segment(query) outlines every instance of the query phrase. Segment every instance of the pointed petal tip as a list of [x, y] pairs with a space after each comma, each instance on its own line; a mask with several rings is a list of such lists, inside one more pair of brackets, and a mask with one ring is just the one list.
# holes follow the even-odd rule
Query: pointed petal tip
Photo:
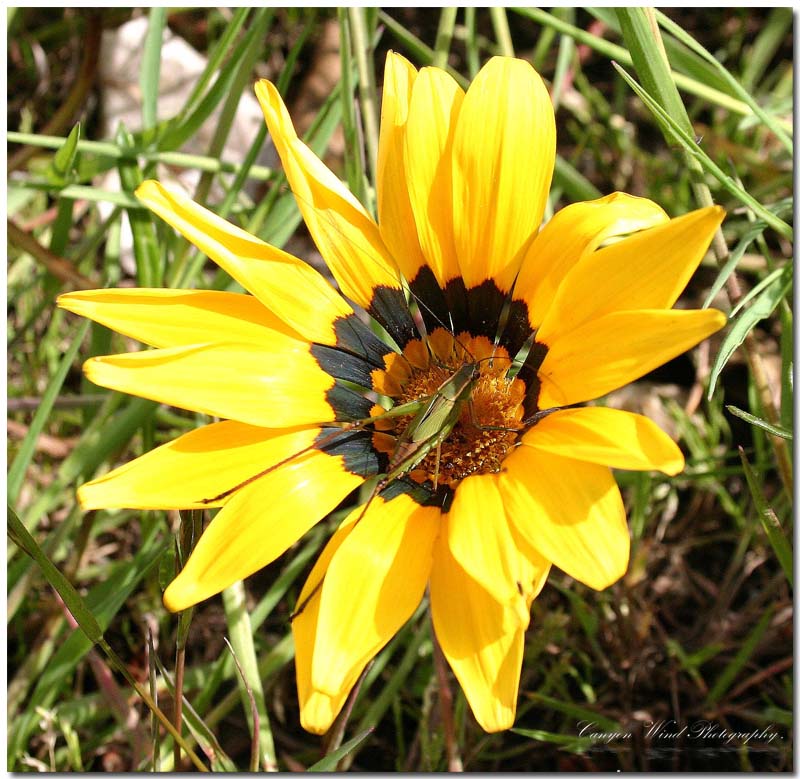
[[163, 193], [165, 190], [165, 186], [158, 181], [153, 179], [149, 179], [144, 181], [135, 189], [134, 194], [138, 199], [144, 201], [149, 198], [156, 197]]
[[164, 606], [172, 613], [179, 613], [218, 593], [204, 590], [196, 580], [188, 579], [182, 571], [167, 587], [162, 598]]

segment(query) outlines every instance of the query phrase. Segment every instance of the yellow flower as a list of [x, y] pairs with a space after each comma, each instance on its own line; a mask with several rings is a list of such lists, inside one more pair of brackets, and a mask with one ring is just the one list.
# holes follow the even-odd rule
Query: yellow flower
[[[377, 222], [297, 136], [275, 86], [263, 80], [255, 89], [304, 220], [339, 286], [338, 293], [310, 266], [246, 233], [156, 181], [145, 182], [136, 195], [252, 293], [136, 289], [67, 293], [58, 304], [157, 348], [88, 360], [85, 375], [100, 385], [226, 419], [193, 431], [79, 488], [83, 508], [220, 508], [163, 599], [169, 610], [183, 610], [270, 563], [371, 476], [397, 471], [366, 506], [355, 508], [330, 539], [300, 595], [293, 628], [302, 725], [315, 733], [327, 730], [363, 669], [429, 594], [435, 633], [481, 727], [493, 732], [513, 725], [529, 605], [542, 587], [552, 564], [594, 589], [606, 588], [626, 572], [630, 542], [623, 504], [610, 468], [680, 472], [684, 460], [676, 444], [646, 417], [583, 404], [638, 378], [724, 326], [725, 317], [715, 310], [671, 310], [724, 216], [720, 208], [707, 208], [670, 220], [654, 202], [620, 193], [566, 207], [539, 230], [555, 161], [555, 124], [547, 91], [535, 70], [521, 59], [493, 58], [464, 93], [442, 69], [416, 69], [395, 53], [386, 63], [377, 176]], [[449, 396], [460, 415], [444, 441], [404, 432], [422, 421], [420, 413], [383, 416], [367, 395], [376, 391], [397, 404]], [[346, 299], [368, 312], [391, 337], [379, 340]], [[462, 395], [456, 395], [453, 376], [462, 365], [473, 365]], [[419, 311], [417, 319], [408, 311], [404, 283]]]

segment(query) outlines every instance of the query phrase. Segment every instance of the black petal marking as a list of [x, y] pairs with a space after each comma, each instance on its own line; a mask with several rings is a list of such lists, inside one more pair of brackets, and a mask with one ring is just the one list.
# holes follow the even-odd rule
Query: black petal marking
[[316, 448], [332, 456], [341, 456], [344, 461], [344, 465], [348, 472], [367, 478], [380, 474], [386, 466], [388, 461], [385, 455], [375, 450], [372, 444], [372, 433], [368, 430], [344, 430], [337, 428], [323, 427], [317, 437], [315, 444]]
[[391, 347], [385, 343], [354, 313], [344, 317], [338, 318], [333, 322], [337, 348], [346, 350], [361, 356], [377, 368], [384, 368], [383, 356], [391, 351]]
[[440, 327], [451, 330], [453, 326], [451, 319], [451, 313], [449, 309], [443, 292], [429, 266], [422, 266], [413, 280], [409, 283], [409, 287], [416, 301], [426, 327], [429, 333]]
[[530, 419], [540, 410], [538, 404], [541, 383], [538, 377], [538, 371], [548, 351], [548, 347], [544, 344], [534, 341], [523, 365], [517, 375], [526, 383], [526, 395], [523, 402], [524, 420]]
[[379, 285], [374, 288], [371, 302], [368, 311], [383, 327], [401, 349], [412, 340], [419, 337], [418, 333], [414, 324], [403, 291], [399, 288]]
[[500, 343], [504, 346], [512, 357], [518, 353], [533, 332], [529, 324], [527, 304], [521, 300], [513, 300], [510, 305], [508, 317], [502, 334]]
[[343, 385], [337, 380], [333, 387], [326, 392], [326, 400], [334, 411], [336, 421], [348, 422], [353, 420], [368, 419], [370, 410], [374, 404], [362, 395]]
[[493, 280], [488, 279], [475, 287], [465, 289], [463, 279], [457, 278], [449, 281], [445, 289], [445, 297], [451, 313], [456, 333], [465, 331], [474, 336], [484, 336], [493, 342], [496, 336], [500, 317], [507, 295], [500, 291]]
[[312, 343], [310, 350], [311, 354], [322, 369], [329, 375], [337, 379], [342, 379], [368, 389], [372, 388], [371, 372], [375, 367], [360, 356], [337, 348]]

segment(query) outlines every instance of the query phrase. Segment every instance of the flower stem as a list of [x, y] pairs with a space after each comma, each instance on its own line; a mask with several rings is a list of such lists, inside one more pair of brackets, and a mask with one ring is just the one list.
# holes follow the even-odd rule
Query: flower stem
[[345, 706], [336, 719], [328, 735], [325, 751], [326, 755], [330, 754], [341, 746], [345, 729], [348, 722], [362, 683], [371, 665], [371, 662], [361, 674], [359, 678], [348, 696]]
[[[183, 714], [182, 705], [183, 686], [184, 682], [185, 654], [185, 645], [177, 647], [176, 654], [175, 683], [175, 698], [174, 721], [175, 730], [180, 734], [182, 729], [182, 718]], [[176, 740], [174, 743], [174, 764], [175, 770], [179, 770], [181, 755], [181, 750], [180, 743]]]
[[453, 714], [453, 697], [449, 686], [447, 666], [445, 658], [432, 626], [434, 653], [433, 661], [438, 681], [440, 709], [448, 762], [448, 772], [463, 772], [463, 766], [455, 733]]

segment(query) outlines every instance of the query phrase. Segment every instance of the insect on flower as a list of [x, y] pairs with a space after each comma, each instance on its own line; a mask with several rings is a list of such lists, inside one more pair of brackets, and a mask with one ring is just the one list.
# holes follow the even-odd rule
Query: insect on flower
[[[168, 609], [185, 609], [269, 564], [369, 478], [378, 480], [365, 504], [354, 508], [325, 546], [300, 594], [292, 621], [302, 725], [315, 733], [327, 730], [365, 666], [414, 612], [428, 590], [435, 635], [481, 727], [493, 732], [513, 725], [529, 609], [553, 565], [596, 590], [612, 585], [627, 569], [630, 543], [622, 500], [610, 468], [680, 472], [684, 460], [675, 442], [644, 416], [587, 404], [674, 357], [725, 325], [721, 312], [672, 310], [724, 216], [720, 208], [706, 208], [670, 220], [654, 202], [620, 193], [563, 208], [540, 230], [555, 159], [555, 123], [546, 87], [528, 62], [500, 57], [489, 60], [465, 93], [442, 69], [417, 69], [395, 53], [386, 62], [377, 175], [377, 222], [298, 137], [275, 86], [262, 80], [255, 90], [305, 223], [339, 287], [338, 293], [311, 267], [219, 218], [180, 193], [150, 180], [136, 192], [142, 202], [210, 257], [252, 294], [175, 290], [103, 290], [65, 294], [59, 304], [157, 348], [149, 351], [89, 359], [85, 374], [97, 384], [224, 419], [199, 428], [79, 488], [84, 508], [219, 508], [183, 569], [164, 594]], [[385, 330], [379, 339], [354, 309], [363, 309]]]

